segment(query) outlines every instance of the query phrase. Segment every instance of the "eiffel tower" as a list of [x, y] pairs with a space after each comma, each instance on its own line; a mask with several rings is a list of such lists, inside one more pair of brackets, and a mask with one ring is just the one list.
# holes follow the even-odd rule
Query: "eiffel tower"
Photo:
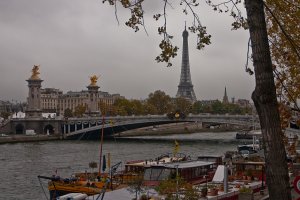
[[176, 96], [177, 97], [182, 97], [188, 99], [193, 102], [197, 101], [196, 97], [191, 79], [190, 68], [189, 62], [188, 43], [188, 30], [187, 32], [186, 27], [185, 25], [185, 29], [182, 34], [183, 38], [183, 43], [182, 58], [181, 71], [180, 82], [178, 86], [178, 90]]

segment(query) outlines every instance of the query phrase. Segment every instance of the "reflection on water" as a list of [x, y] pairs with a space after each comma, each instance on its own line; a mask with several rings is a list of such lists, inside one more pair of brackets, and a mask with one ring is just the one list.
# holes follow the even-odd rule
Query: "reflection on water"
[[[88, 165], [90, 161], [99, 161], [99, 150], [100, 148], [99, 141], [51, 141], [47, 142], [23, 143], [0, 145], [0, 172], [1, 176], [0, 187], [0, 199], [46, 199], [39, 181], [37, 177], [39, 175], [51, 176], [57, 170], [58, 174], [62, 176], [69, 176], [74, 172], [89, 170]], [[203, 133], [185, 134], [162, 136], [148, 136], [117, 138], [104, 142], [103, 149], [104, 154], [110, 153], [112, 164], [122, 161], [124, 163], [125, 161], [149, 158], [154, 158], [161, 154], [173, 151], [174, 144], [174, 140], [178, 141], [180, 145], [180, 152], [187, 154], [194, 158], [200, 155], [223, 155], [226, 150], [235, 150], [238, 143], [234, 138], [235, 132], [221, 132], [219, 133]], [[42, 183], [45, 190], [47, 190], [47, 182], [43, 181]]]

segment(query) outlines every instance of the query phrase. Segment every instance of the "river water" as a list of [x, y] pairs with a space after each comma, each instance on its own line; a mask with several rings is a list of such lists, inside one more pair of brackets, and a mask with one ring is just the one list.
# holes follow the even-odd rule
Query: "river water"
[[[46, 199], [43, 189], [45, 190], [46, 195], [48, 195], [47, 186], [47, 181], [44, 180], [40, 182], [37, 175], [52, 176], [57, 170], [57, 174], [64, 177], [68, 177], [74, 172], [82, 172], [89, 170], [89, 162], [94, 161], [99, 162], [99, 150], [100, 148], [99, 141], [52, 141], [27, 143], [5, 144], [0, 145], [0, 200], [17, 200], [26, 199], [35, 200]], [[234, 140], [235, 132], [217, 132], [219, 133], [202, 132], [203, 133], [169, 135], [167, 136], [146, 136], [121, 138], [116, 138], [108, 141], [104, 141], [103, 148], [103, 154], [110, 153], [112, 165], [120, 161], [125, 162], [129, 160], [148, 159], [154, 158], [162, 154], [173, 151], [175, 140], [179, 142], [181, 152], [194, 158], [201, 155], [222, 155], [229, 150], [235, 150], [237, 145], [241, 142]]]

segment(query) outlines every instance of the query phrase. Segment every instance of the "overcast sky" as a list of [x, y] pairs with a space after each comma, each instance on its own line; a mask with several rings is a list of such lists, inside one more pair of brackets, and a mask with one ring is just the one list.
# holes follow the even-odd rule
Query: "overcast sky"
[[[178, 56], [173, 60], [173, 67], [167, 68], [165, 63], [156, 63], [155, 58], [160, 52], [158, 45], [161, 39], [157, 32], [157, 26], [162, 25], [163, 21], [155, 22], [152, 17], [154, 13], [162, 13], [162, 0], [149, 0], [145, 7], [145, 21], [148, 35], [142, 30], [136, 33], [124, 24], [129, 15], [127, 10], [118, 9], [118, 14], [120, 25], [116, 21], [113, 7], [107, 4], [102, 4], [102, 0], [1, 0], [0, 7], [0, 100], [10, 100], [25, 101], [28, 91], [26, 79], [30, 78], [32, 66], [39, 63], [43, 88], [50, 87], [58, 88], [64, 91], [82, 91], [89, 83], [89, 76], [95, 74], [101, 76], [98, 82], [100, 90], [112, 93], [118, 93], [129, 99], [145, 99], [149, 93], [159, 90], [165, 91], [168, 95], [175, 97], [179, 83], [181, 66], [182, 34], [186, 20], [187, 26], [191, 25], [191, 17], [184, 15], [178, 5], [178, 1], [174, 1], [173, 8], [168, 8], [168, 29], [174, 37], [174, 43], [180, 48]], [[231, 31], [232, 18], [225, 14], [218, 14], [205, 4], [201, 2], [197, 12], [203, 25], [207, 25], [207, 30], [212, 36], [212, 44], [201, 51], [196, 50], [196, 36], [189, 33], [189, 52], [191, 73], [194, 90], [198, 100], [222, 99], [225, 85], [229, 97], [250, 99], [254, 86], [254, 77], [247, 74], [244, 69], [246, 59], [247, 43], [249, 36], [248, 32], [243, 30]]]

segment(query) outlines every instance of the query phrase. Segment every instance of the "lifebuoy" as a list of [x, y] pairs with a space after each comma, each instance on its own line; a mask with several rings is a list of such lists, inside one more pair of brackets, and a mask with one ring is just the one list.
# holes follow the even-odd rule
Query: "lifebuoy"
[[293, 182], [294, 189], [299, 195], [300, 193], [300, 176], [296, 176]]

